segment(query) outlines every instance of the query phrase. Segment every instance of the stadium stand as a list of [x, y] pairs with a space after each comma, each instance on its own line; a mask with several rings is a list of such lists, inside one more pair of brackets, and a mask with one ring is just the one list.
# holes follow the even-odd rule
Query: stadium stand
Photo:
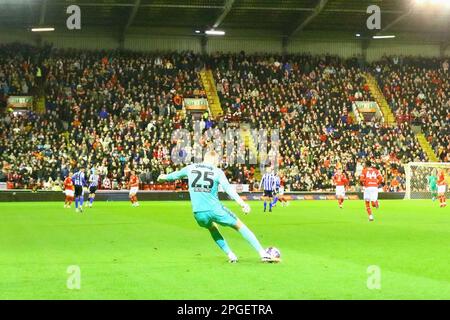
[[[373, 65], [370, 71], [377, 80], [398, 122], [396, 127], [374, 119], [358, 124], [352, 113], [352, 103], [356, 101], [374, 101], [362, 67], [356, 59], [345, 60], [335, 56], [287, 55], [214, 54], [207, 57], [190, 52], [148, 53], [38, 49], [31, 46], [14, 44], [2, 47], [0, 59], [0, 99], [5, 106], [7, 96], [25, 94], [45, 94], [46, 108], [43, 114], [30, 112], [18, 114], [8, 112], [0, 121], [0, 150], [2, 165], [0, 179], [7, 180], [9, 188], [33, 188], [58, 189], [69, 170], [79, 166], [98, 166], [101, 177], [101, 188], [122, 189], [131, 168], [136, 168], [141, 173], [142, 189], [182, 189], [186, 185], [156, 184], [156, 178], [160, 172], [169, 172], [177, 168], [170, 160], [170, 152], [177, 142], [171, 139], [172, 130], [184, 128], [192, 131], [193, 118], [184, 112], [179, 97], [206, 97], [199, 71], [212, 70], [223, 115], [215, 117], [206, 113], [201, 118], [202, 128], [226, 128], [238, 125], [252, 128], [280, 129], [281, 145], [278, 160], [289, 190], [327, 190], [332, 188], [331, 178], [337, 165], [342, 164], [351, 177], [351, 188], [357, 188], [357, 177], [361, 172], [365, 158], [372, 158], [386, 179], [385, 191], [403, 190], [406, 185], [402, 163], [428, 160], [414, 133], [414, 125], [420, 125], [441, 160], [449, 158], [449, 138], [448, 62], [425, 59], [386, 59]], [[233, 183], [257, 184], [259, 170], [255, 165], [225, 165], [226, 172]], [[420, 82], [423, 93], [416, 86]], [[253, 147], [247, 144], [247, 152]]]
[[373, 72], [376, 76], [386, 98], [395, 114], [398, 123], [409, 123], [420, 128], [428, 142], [432, 147], [432, 152], [437, 156], [436, 160], [446, 162], [450, 161], [450, 111], [449, 62], [445, 59], [430, 59], [406, 57], [387, 58], [377, 63], [374, 67]]

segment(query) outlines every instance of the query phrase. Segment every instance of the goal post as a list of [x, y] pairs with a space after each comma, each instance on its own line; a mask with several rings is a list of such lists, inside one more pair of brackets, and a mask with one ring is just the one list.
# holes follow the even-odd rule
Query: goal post
[[405, 187], [406, 187], [404, 199], [431, 199], [431, 192], [429, 184], [429, 177], [434, 174], [437, 177], [439, 170], [444, 169], [446, 174], [447, 185], [449, 185], [450, 179], [450, 162], [411, 162], [405, 165], [405, 174], [406, 180]]

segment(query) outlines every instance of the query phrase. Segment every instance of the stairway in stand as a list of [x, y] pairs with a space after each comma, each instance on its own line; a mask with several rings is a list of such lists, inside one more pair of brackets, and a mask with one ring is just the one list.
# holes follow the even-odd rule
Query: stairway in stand
[[223, 109], [222, 111], [220, 100], [218, 95], [214, 78], [212, 71], [204, 69], [205, 70], [200, 71], [200, 77], [203, 88], [206, 94], [210, 110], [213, 118], [223, 115]]
[[[254, 140], [251, 134], [251, 129], [249, 124], [247, 123], [241, 123], [240, 128], [240, 135], [244, 143], [244, 145], [249, 151], [253, 156], [256, 160], [258, 164], [259, 162], [259, 157], [256, 145]], [[259, 166], [260, 165], [256, 165], [254, 176], [254, 177], [257, 181], [261, 179], [261, 172]]]
[[375, 100], [378, 104], [383, 114], [384, 119], [386, 124], [390, 126], [397, 126], [396, 120], [394, 115], [389, 105], [377, 83], [376, 79], [369, 73], [364, 73], [363, 75], [365, 78], [371, 94]]
[[432, 162], [439, 162], [439, 160], [434, 151], [431, 145], [428, 141], [425, 136], [422, 132], [418, 132], [416, 133], [415, 134], [417, 139], [422, 149], [425, 153], [427, 156], [429, 161]]

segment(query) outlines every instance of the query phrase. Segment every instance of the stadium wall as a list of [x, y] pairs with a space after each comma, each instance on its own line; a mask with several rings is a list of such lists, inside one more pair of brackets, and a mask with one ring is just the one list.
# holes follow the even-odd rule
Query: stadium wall
[[[9, 190], [7, 191], [0, 191], [0, 202], [11, 202], [56, 201], [64, 202], [64, 196], [62, 191], [40, 191], [34, 192], [27, 190]], [[171, 191], [139, 191], [138, 196], [139, 200], [146, 201], [178, 201], [189, 200], [189, 193], [184, 191], [177, 192]], [[308, 200], [335, 200], [334, 192], [294, 192], [285, 194], [289, 200], [299, 201]], [[96, 197], [96, 201], [128, 201], [128, 190], [119, 191], [98, 191]], [[379, 199], [404, 199], [405, 192], [393, 193], [384, 193], [379, 193]], [[250, 200], [260, 200], [262, 193], [255, 192], [253, 193], [243, 193], [239, 194], [245, 199]], [[362, 199], [362, 193], [356, 192], [348, 192], [347, 197], [352, 200], [358, 200]], [[228, 198], [226, 194], [220, 192], [219, 196], [221, 200], [227, 200]]]
[[[211, 53], [219, 51], [226, 52], [239, 52], [243, 50], [249, 53], [263, 52], [274, 53], [280, 53], [284, 51], [290, 53], [334, 54], [344, 57], [349, 57], [366, 54], [367, 60], [372, 61], [380, 59], [384, 55], [406, 55], [430, 57], [439, 57], [442, 53], [450, 57], [450, 46], [443, 50], [439, 41], [419, 40], [411, 36], [398, 37], [397, 39], [370, 41], [366, 50], [363, 50], [362, 42], [350, 36], [338, 33], [334, 34], [330, 33], [304, 32], [301, 37], [287, 42], [284, 47], [281, 38], [268, 31], [264, 36], [257, 32], [247, 34], [231, 31], [224, 37], [209, 37], [205, 43], [205, 51]], [[136, 51], [184, 51], [189, 50], [198, 53], [202, 52], [202, 37], [192, 34], [192, 30], [134, 30], [121, 40], [115, 30], [100, 29], [95, 32], [83, 30], [79, 31], [60, 31], [38, 34], [25, 31], [9, 30], [3, 27], [0, 31], [0, 43], [21, 42], [30, 44], [45, 43], [51, 43], [58, 48], [105, 49], [110, 50], [120, 48]]]
[[315, 40], [297, 40], [288, 43], [287, 48], [287, 52], [292, 53], [310, 53], [315, 55], [326, 54], [337, 55], [346, 58], [357, 56], [362, 54], [361, 45], [358, 41], [344, 40], [337, 41]]
[[414, 44], [403, 41], [384, 41], [375, 41], [371, 42], [367, 51], [367, 59], [369, 62], [381, 59], [385, 55], [396, 55], [429, 57], [439, 57], [441, 53], [440, 46], [439, 44], [424, 43], [420, 44]]
[[201, 44], [199, 40], [194, 37], [168, 36], [150, 36], [146, 37], [138, 36], [129, 36], [124, 39], [124, 43], [123, 45], [124, 49], [127, 49], [135, 51], [192, 51], [196, 53], [201, 53]]
[[44, 42], [53, 44], [54, 47], [59, 48], [73, 48], [89, 50], [94, 50], [103, 49], [110, 50], [118, 48], [118, 41], [111, 35], [107, 35], [97, 36], [94, 34], [83, 34], [73, 34], [62, 37], [57, 34], [49, 34], [42, 37], [42, 39]]
[[3, 29], [1, 30], [0, 31], [0, 43], [4, 44], [5, 43], [18, 42], [18, 41], [23, 43], [33, 45], [31, 44], [36, 44], [36, 39], [35, 35], [30, 32], [22, 31], [17, 31], [11, 30], [7, 31]]

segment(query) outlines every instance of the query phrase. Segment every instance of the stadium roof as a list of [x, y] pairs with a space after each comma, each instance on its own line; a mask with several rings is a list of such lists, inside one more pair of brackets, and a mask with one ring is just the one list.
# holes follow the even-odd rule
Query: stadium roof
[[131, 28], [183, 28], [192, 33], [196, 30], [205, 30], [213, 27], [226, 30], [267, 30], [288, 38], [298, 37], [303, 31], [324, 31], [360, 33], [367, 33], [366, 21], [369, 16], [366, 11], [369, 5], [378, 5], [381, 9], [382, 28], [391, 32], [413, 32], [436, 33], [448, 35], [450, 28], [450, 7], [444, 8], [428, 6], [414, 9], [415, 0], [0, 0], [0, 27], [24, 28], [39, 25], [64, 26], [68, 15], [65, 8], [75, 3], [81, 7], [83, 28], [103, 27], [125, 33]]

